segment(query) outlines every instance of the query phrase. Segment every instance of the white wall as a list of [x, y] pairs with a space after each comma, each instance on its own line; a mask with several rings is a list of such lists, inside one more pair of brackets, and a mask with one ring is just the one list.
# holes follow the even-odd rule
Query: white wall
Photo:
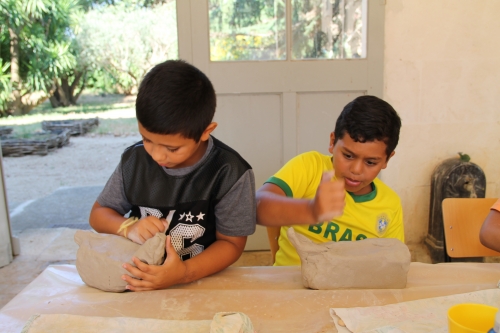
[[382, 175], [382, 179], [398, 192], [402, 200], [405, 217], [406, 240], [409, 245], [421, 242], [426, 235], [428, 226], [431, 176], [435, 167], [445, 159], [457, 156], [458, 151], [471, 155], [471, 161], [480, 166], [485, 173], [487, 182], [486, 197], [500, 197], [500, 19], [500, 0], [387, 0], [385, 18], [384, 98], [400, 113], [403, 125], [400, 141], [394, 158]]

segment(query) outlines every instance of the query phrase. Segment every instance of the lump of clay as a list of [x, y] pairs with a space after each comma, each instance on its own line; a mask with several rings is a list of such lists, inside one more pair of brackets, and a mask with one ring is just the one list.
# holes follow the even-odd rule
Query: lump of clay
[[390, 238], [369, 238], [357, 241], [328, 242], [319, 244], [313, 242], [303, 235], [296, 233], [293, 228], [289, 228], [287, 232], [288, 238], [297, 250], [300, 258], [303, 283], [305, 287], [319, 290], [340, 289], [400, 289], [406, 287], [408, 272], [411, 260], [411, 255], [407, 246], [398, 239]]
[[150, 265], [161, 265], [165, 257], [165, 243], [166, 235], [162, 233], [158, 233], [141, 245], [133, 242], [120, 236], [108, 234], [101, 234], [90, 231], [78, 230], [75, 234], [74, 238], [79, 247], [76, 260], [76, 267], [80, 276], [85, 283], [90, 286], [104, 291], [119, 292], [124, 292], [127, 282], [121, 279], [122, 274], [131, 274], [122, 267], [123, 263], [127, 262], [135, 266], [131, 260], [133, 256]]
[[210, 333], [231, 333], [235, 332], [242, 333], [255, 333], [252, 323], [250, 319], [246, 314], [239, 312], [220, 312], [215, 314], [211, 323]]

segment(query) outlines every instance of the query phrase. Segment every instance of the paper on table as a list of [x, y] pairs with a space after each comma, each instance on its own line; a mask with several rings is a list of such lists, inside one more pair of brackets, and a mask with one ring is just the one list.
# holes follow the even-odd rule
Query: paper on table
[[448, 333], [447, 313], [448, 309], [455, 304], [466, 303], [477, 303], [484, 304], [500, 308], [500, 289], [490, 289], [474, 292], [419, 300], [381, 306], [346, 308], [330, 308], [331, 318], [340, 317], [348, 329], [353, 333], [418, 333], [422, 332], [431, 333]]
[[142, 318], [122, 317], [106, 317], [86, 316], [62, 314], [49, 314], [35, 315], [31, 317], [24, 327], [21, 333], [43, 333], [47, 332], [56, 333], [65, 333], [69, 332], [78, 333], [93, 333], [98, 332], [115, 333], [135, 333], [143, 331], [146, 329], [148, 333], [175, 333], [179, 332], [202, 333], [225, 333], [230, 332], [255, 333], [250, 319], [245, 314], [238, 312], [225, 312], [223, 313], [216, 313], [213, 320], [166, 320]]
[[65, 333], [69, 332], [80, 333], [110, 332], [131, 333], [143, 332], [147, 327], [147, 332], [152, 333], [171, 333], [182, 332], [205, 333], [210, 331], [211, 320], [199, 320], [193, 321], [148, 319], [142, 318], [120, 317], [104, 317], [86, 316], [62, 314], [42, 314], [42, 315], [33, 315], [23, 329], [21, 333], [40, 333], [44, 332], [59, 333]]

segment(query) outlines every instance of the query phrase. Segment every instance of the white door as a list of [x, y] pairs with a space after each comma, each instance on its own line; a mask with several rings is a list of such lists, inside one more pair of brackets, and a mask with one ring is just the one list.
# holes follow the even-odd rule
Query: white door
[[[284, 9], [284, 37], [281, 41], [282, 47], [276, 60], [218, 61], [211, 60], [210, 45], [210, 16], [215, 3], [245, 3], [241, 0], [177, 0], [179, 57], [191, 63], [207, 74], [214, 84], [218, 99], [215, 119], [219, 124], [213, 135], [238, 151], [254, 168], [257, 189], [287, 161], [299, 153], [311, 150], [315, 150], [328, 154], [329, 135], [334, 129], [336, 119], [343, 107], [357, 96], [368, 94], [382, 97], [383, 84], [384, 14], [384, 1], [372, 0], [310, 0], [306, 3], [317, 2], [317, 6], [298, 14], [294, 6], [305, 5], [297, 0], [264, 0], [266, 4], [281, 3]], [[308, 36], [297, 36], [295, 29], [298, 24], [297, 17], [306, 19], [314, 14], [322, 17], [322, 34], [331, 39], [332, 6], [343, 6], [342, 10], [357, 2], [363, 19], [363, 30], [361, 58], [351, 59], [295, 59], [293, 47], [307, 40]], [[270, 249], [265, 228], [258, 226], [257, 232], [248, 239], [246, 250]], [[350, 18], [346, 17], [342, 24], [347, 24]]]

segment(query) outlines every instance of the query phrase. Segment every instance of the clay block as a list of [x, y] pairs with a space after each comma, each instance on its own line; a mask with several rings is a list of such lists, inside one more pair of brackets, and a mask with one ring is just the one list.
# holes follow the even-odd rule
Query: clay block
[[75, 234], [74, 238], [79, 247], [76, 260], [76, 267], [80, 276], [85, 283], [90, 286], [104, 291], [119, 292], [124, 292], [127, 284], [121, 277], [124, 274], [131, 274], [122, 267], [123, 263], [127, 262], [135, 266], [131, 261], [133, 256], [150, 265], [159, 265], [163, 263], [165, 256], [165, 242], [166, 236], [162, 233], [158, 233], [141, 245], [133, 242], [120, 236], [108, 234], [101, 234], [90, 231], [78, 230]]
[[411, 260], [411, 255], [407, 246], [398, 239], [390, 238], [370, 238], [358, 241], [329, 242], [316, 244], [303, 235], [296, 233], [293, 228], [289, 228], [287, 232], [288, 238], [297, 250], [302, 263], [301, 268], [304, 287], [321, 290], [342, 289], [400, 289], [406, 287], [408, 272]]

